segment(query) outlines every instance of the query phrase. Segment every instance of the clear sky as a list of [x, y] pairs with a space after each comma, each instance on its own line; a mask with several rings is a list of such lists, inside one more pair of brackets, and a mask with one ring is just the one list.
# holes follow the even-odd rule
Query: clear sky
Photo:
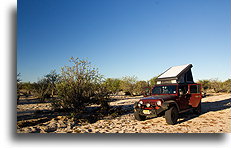
[[29, 81], [34, 82], [52, 70], [59, 72], [60, 68], [70, 63], [68, 61], [70, 57], [86, 58], [107, 78], [120, 78], [124, 76], [137, 76], [139, 80], [148, 80], [164, 71], [168, 68], [172, 66], [187, 64], [193, 64], [192, 72], [195, 80], [217, 78], [223, 81], [229, 78], [231, 73], [230, 62], [230, 0], [18, 0], [17, 17], [17, 72], [20, 72], [22, 81]]

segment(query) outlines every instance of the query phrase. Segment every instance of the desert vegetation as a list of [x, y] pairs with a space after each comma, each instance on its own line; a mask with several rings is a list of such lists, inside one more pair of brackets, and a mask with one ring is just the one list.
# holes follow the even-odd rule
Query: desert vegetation
[[202, 90], [205, 92], [219, 93], [221, 92], [230, 93], [231, 91], [231, 79], [229, 79], [225, 81], [223, 81], [223, 82], [217, 79], [211, 79], [207, 80], [200, 80], [196, 82], [202, 84]]
[[[108, 98], [113, 95], [123, 94], [132, 96], [139, 95], [144, 95], [146, 89], [151, 89], [156, 83], [157, 75], [147, 81], [139, 81], [136, 76], [125, 76], [121, 78], [106, 78], [99, 73], [98, 69], [93, 67], [89, 61], [77, 58], [72, 57], [69, 61], [73, 66], [65, 66], [61, 68], [61, 73], [59, 74], [54, 70], [47, 74], [42, 78], [36, 82], [32, 83], [28, 82], [23, 82], [20, 78], [21, 73], [17, 74], [17, 99], [19, 99], [20, 95], [27, 97], [31, 95], [39, 99], [42, 103], [48, 98], [53, 98], [53, 108], [58, 109], [71, 110], [75, 112], [79, 112], [89, 105], [94, 104], [100, 105], [103, 108], [108, 108]], [[231, 89], [231, 78], [223, 82], [217, 79], [210, 79], [208, 80], [199, 80], [196, 82], [202, 84], [202, 91], [209, 93], [217, 93], [222, 92], [229, 93]]]
[[[25, 113], [31, 112], [29, 116], [26, 115], [18, 116], [18, 127], [20, 130], [25, 127], [39, 124], [45, 122], [58, 121], [63, 120], [62, 122], [70, 121], [73, 126], [81, 124], [82, 120], [92, 123], [98, 122], [103, 124], [102, 119], [110, 117], [109, 118], [117, 121], [117, 117], [123, 116], [136, 124], [137, 122], [131, 118], [131, 114], [133, 111], [133, 106], [134, 102], [139, 100], [142, 95], [145, 96], [147, 92], [150, 93], [150, 89], [156, 84], [157, 75], [147, 81], [138, 80], [137, 76], [125, 76], [121, 78], [106, 78], [99, 72], [97, 68], [93, 67], [88, 60], [76, 58], [70, 58], [68, 66], [61, 67], [61, 72], [57, 73], [54, 69], [45, 75], [36, 82], [24, 82], [20, 79], [21, 75], [19, 72], [17, 75], [17, 101], [19, 110], [24, 110], [26, 105], [26, 109]], [[199, 80], [196, 82], [202, 84], [202, 89], [206, 94], [217, 93], [230, 93], [231, 87], [231, 78], [225, 81], [221, 81], [217, 79], [210, 79], [208, 80]], [[44, 132], [51, 132], [59, 128], [51, 126], [51, 129], [44, 130]], [[83, 132], [82, 130], [78, 131], [74, 130], [74, 132]], [[61, 126], [61, 122], [56, 124]], [[62, 126], [67, 127], [63, 123]], [[34, 121], [28, 121], [29, 119]], [[69, 129], [73, 127], [68, 127]]]
[[61, 108], [67, 110], [71, 110], [76, 112], [80, 112], [81, 111], [87, 106], [93, 104], [97, 104], [101, 105], [101, 107], [105, 108], [107, 107], [108, 90], [103, 83], [103, 76], [99, 73], [97, 69], [93, 68], [87, 60], [82, 60], [78, 58], [74, 59], [75, 58], [71, 58], [70, 62], [74, 65], [72, 66], [67, 66], [63, 67], [60, 75], [59, 76], [59, 80], [56, 85], [57, 93], [58, 96], [56, 100], [52, 105], [56, 108]]

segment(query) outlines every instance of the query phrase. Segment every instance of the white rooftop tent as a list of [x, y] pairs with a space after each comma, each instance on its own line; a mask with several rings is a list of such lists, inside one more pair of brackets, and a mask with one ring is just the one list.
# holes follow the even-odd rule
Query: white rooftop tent
[[192, 64], [188, 64], [184, 65], [176, 66], [171, 67], [168, 69], [157, 78], [157, 84], [175, 83], [194, 83], [192, 75], [191, 68], [193, 67]]

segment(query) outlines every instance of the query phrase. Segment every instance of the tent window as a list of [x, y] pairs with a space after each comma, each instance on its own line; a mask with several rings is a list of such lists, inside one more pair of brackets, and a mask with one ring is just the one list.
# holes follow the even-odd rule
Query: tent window
[[200, 93], [200, 85], [191, 85], [190, 88], [190, 93], [192, 94], [196, 94]]

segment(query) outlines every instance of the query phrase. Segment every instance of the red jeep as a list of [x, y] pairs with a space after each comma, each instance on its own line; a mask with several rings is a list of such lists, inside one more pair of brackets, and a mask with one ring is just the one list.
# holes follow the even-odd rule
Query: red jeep
[[202, 97], [201, 90], [201, 85], [194, 83], [191, 69], [193, 64], [187, 64], [183, 65], [171, 67], [159, 76], [158, 76], [156, 81], [157, 85], [152, 89], [151, 96], [139, 100], [134, 106], [134, 113], [135, 119], [140, 120], [144, 120], [148, 117], [155, 117], [159, 116], [164, 115], [167, 123], [169, 124], [173, 124], [177, 123], [178, 114], [191, 110], [198, 114], [202, 113], [201, 112], [201, 101]]
[[148, 117], [155, 117], [164, 115], [165, 118], [167, 123], [172, 125], [177, 123], [179, 113], [188, 112], [186, 111], [192, 110], [197, 114], [201, 114], [201, 101], [202, 97], [201, 90], [201, 84], [197, 84], [193, 83], [195, 84], [174, 84], [156, 85], [152, 90], [152, 95], [148, 97], [141, 99], [137, 102], [135, 103], [134, 108], [134, 113], [135, 119], [140, 120], [138, 121], [145, 120], [147, 116]]

